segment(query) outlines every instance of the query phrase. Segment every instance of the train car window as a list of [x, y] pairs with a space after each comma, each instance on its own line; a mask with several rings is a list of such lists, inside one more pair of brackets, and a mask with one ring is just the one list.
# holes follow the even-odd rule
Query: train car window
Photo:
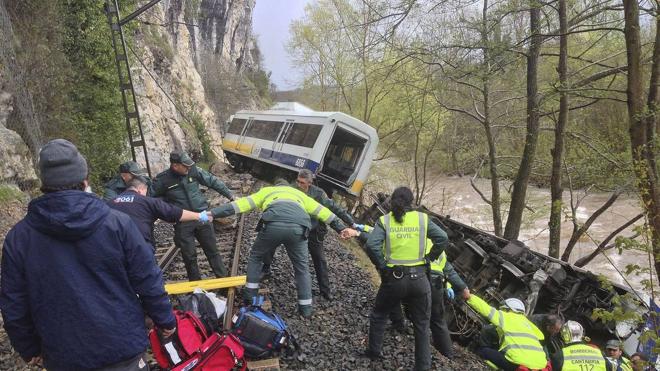
[[291, 129], [289, 135], [285, 139], [285, 143], [295, 145], [301, 146], [309, 148], [313, 148], [316, 141], [322, 128], [322, 125], [307, 124], [299, 123], [295, 123]]
[[245, 136], [271, 141], [275, 141], [280, 133], [281, 129], [285, 122], [264, 121], [258, 120], [252, 121], [252, 123]]
[[234, 118], [231, 122], [227, 130], [227, 133], [240, 135], [244, 127], [247, 120], [246, 119]]

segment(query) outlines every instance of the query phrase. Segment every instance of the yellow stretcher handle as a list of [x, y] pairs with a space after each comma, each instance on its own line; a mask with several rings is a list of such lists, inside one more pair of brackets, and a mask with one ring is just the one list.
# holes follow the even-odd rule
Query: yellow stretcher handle
[[246, 275], [242, 276], [236, 276], [203, 280], [172, 283], [166, 284], [165, 288], [169, 295], [189, 293], [193, 292], [197, 287], [207, 291], [216, 289], [240, 286], [244, 285], [246, 282]]

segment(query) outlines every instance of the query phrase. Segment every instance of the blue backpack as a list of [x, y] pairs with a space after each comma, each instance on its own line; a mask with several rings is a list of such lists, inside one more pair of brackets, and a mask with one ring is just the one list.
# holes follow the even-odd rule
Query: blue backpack
[[240, 311], [232, 319], [233, 324], [232, 333], [239, 338], [245, 349], [246, 356], [250, 358], [263, 358], [268, 357], [283, 350], [289, 351], [293, 346], [298, 351], [299, 347], [295, 339], [287, 330], [287, 326], [279, 315], [264, 310], [261, 307], [263, 300], [263, 296], [258, 296], [253, 299], [253, 304], [249, 306], [240, 308]]

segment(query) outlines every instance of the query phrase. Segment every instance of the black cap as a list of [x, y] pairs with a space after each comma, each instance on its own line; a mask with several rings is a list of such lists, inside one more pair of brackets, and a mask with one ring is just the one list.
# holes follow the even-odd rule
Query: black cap
[[132, 161], [128, 161], [120, 165], [119, 170], [120, 173], [129, 173], [136, 176], [142, 176], [146, 175], [146, 170], [142, 168], [140, 168], [138, 164], [136, 162]]
[[180, 163], [184, 165], [189, 167], [194, 165], [196, 163], [184, 152], [172, 152], [170, 155], [170, 162], [173, 163]]

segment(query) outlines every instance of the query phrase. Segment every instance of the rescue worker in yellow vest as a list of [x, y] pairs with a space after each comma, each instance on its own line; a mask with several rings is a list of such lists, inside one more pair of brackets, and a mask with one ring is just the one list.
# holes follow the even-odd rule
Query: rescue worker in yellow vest
[[[447, 358], [452, 359], [454, 355], [450, 333], [444, 315], [445, 311], [444, 298], [445, 294], [449, 299], [453, 299], [457, 293], [464, 299], [470, 294], [468, 287], [449, 262], [444, 251], [439, 258], [431, 262], [430, 266], [431, 270], [431, 294], [432, 301], [430, 321], [430, 325], [432, 341], [433, 346], [442, 354]], [[400, 304], [396, 305], [393, 310], [390, 316], [392, 323], [392, 327], [401, 332], [406, 330], [403, 312]], [[427, 251], [430, 251], [432, 244], [431, 240], [427, 239]]]
[[612, 366], [603, 356], [600, 350], [587, 344], [583, 341], [584, 335], [584, 330], [580, 323], [575, 321], [569, 320], [560, 328], [560, 337], [565, 346], [554, 354], [551, 359], [553, 370], [574, 371], [612, 371]]
[[[366, 243], [366, 250], [371, 260], [379, 271], [381, 276], [381, 285], [378, 291], [370, 318], [369, 343], [365, 355], [372, 359], [382, 358], [383, 337], [388, 317], [394, 305], [403, 302], [409, 312], [414, 329], [415, 343], [415, 370], [427, 370], [431, 368], [431, 352], [429, 338], [429, 327], [431, 308], [431, 288], [428, 276], [428, 266], [425, 262], [437, 259], [444, 250], [447, 240], [447, 235], [442, 229], [429, 221], [428, 215], [412, 210], [413, 193], [408, 187], [399, 187], [391, 195], [391, 212], [380, 218]], [[426, 249], [426, 240], [427, 236], [434, 244], [428, 255]]]
[[334, 230], [341, 233], [342, 239], [357, 236], [357, 231], [346, 227], [332, 212], [299, 190], [292, 187], [284, 180], [278, 180], [273, 187], [265, 187], [251, 195], [213, 209], [211, 212], [214, 218], [247, 212], [258, 208], [263, 211], [258, 228], [259, 233], [251, 249], [248, 260], [247, 273], [247, 282], [243, 292], [243, 300], [250, 304], [258, 291], [264, 258], [281, 244], [285, 246], [288, 255], [293, 265], [298, 296], [298, 308], [301, 315], [309, 318], [312, 314], [312, 300], [311, 279], [308, 267], [308, 257], [307, 234], [311, 226], [310, 216], [330, 225]]
[[532, 370], [543, 370], [548, 364], [546, 353], [540, 341], [544, 339], [544, 335], [525, 315], [525, 306], [521, 300], [514, 298], [506, 299], [500, 310], [495, 309], [479, 297], [473, 294], [468, 294], [467, 304], [496, 327], [500, 342], [499, 350], [488, 347], [480, 347], [475, 352], [486, 360], [491, 362], [498, 367], [506, 371], [515, 371], [520, 365]]

